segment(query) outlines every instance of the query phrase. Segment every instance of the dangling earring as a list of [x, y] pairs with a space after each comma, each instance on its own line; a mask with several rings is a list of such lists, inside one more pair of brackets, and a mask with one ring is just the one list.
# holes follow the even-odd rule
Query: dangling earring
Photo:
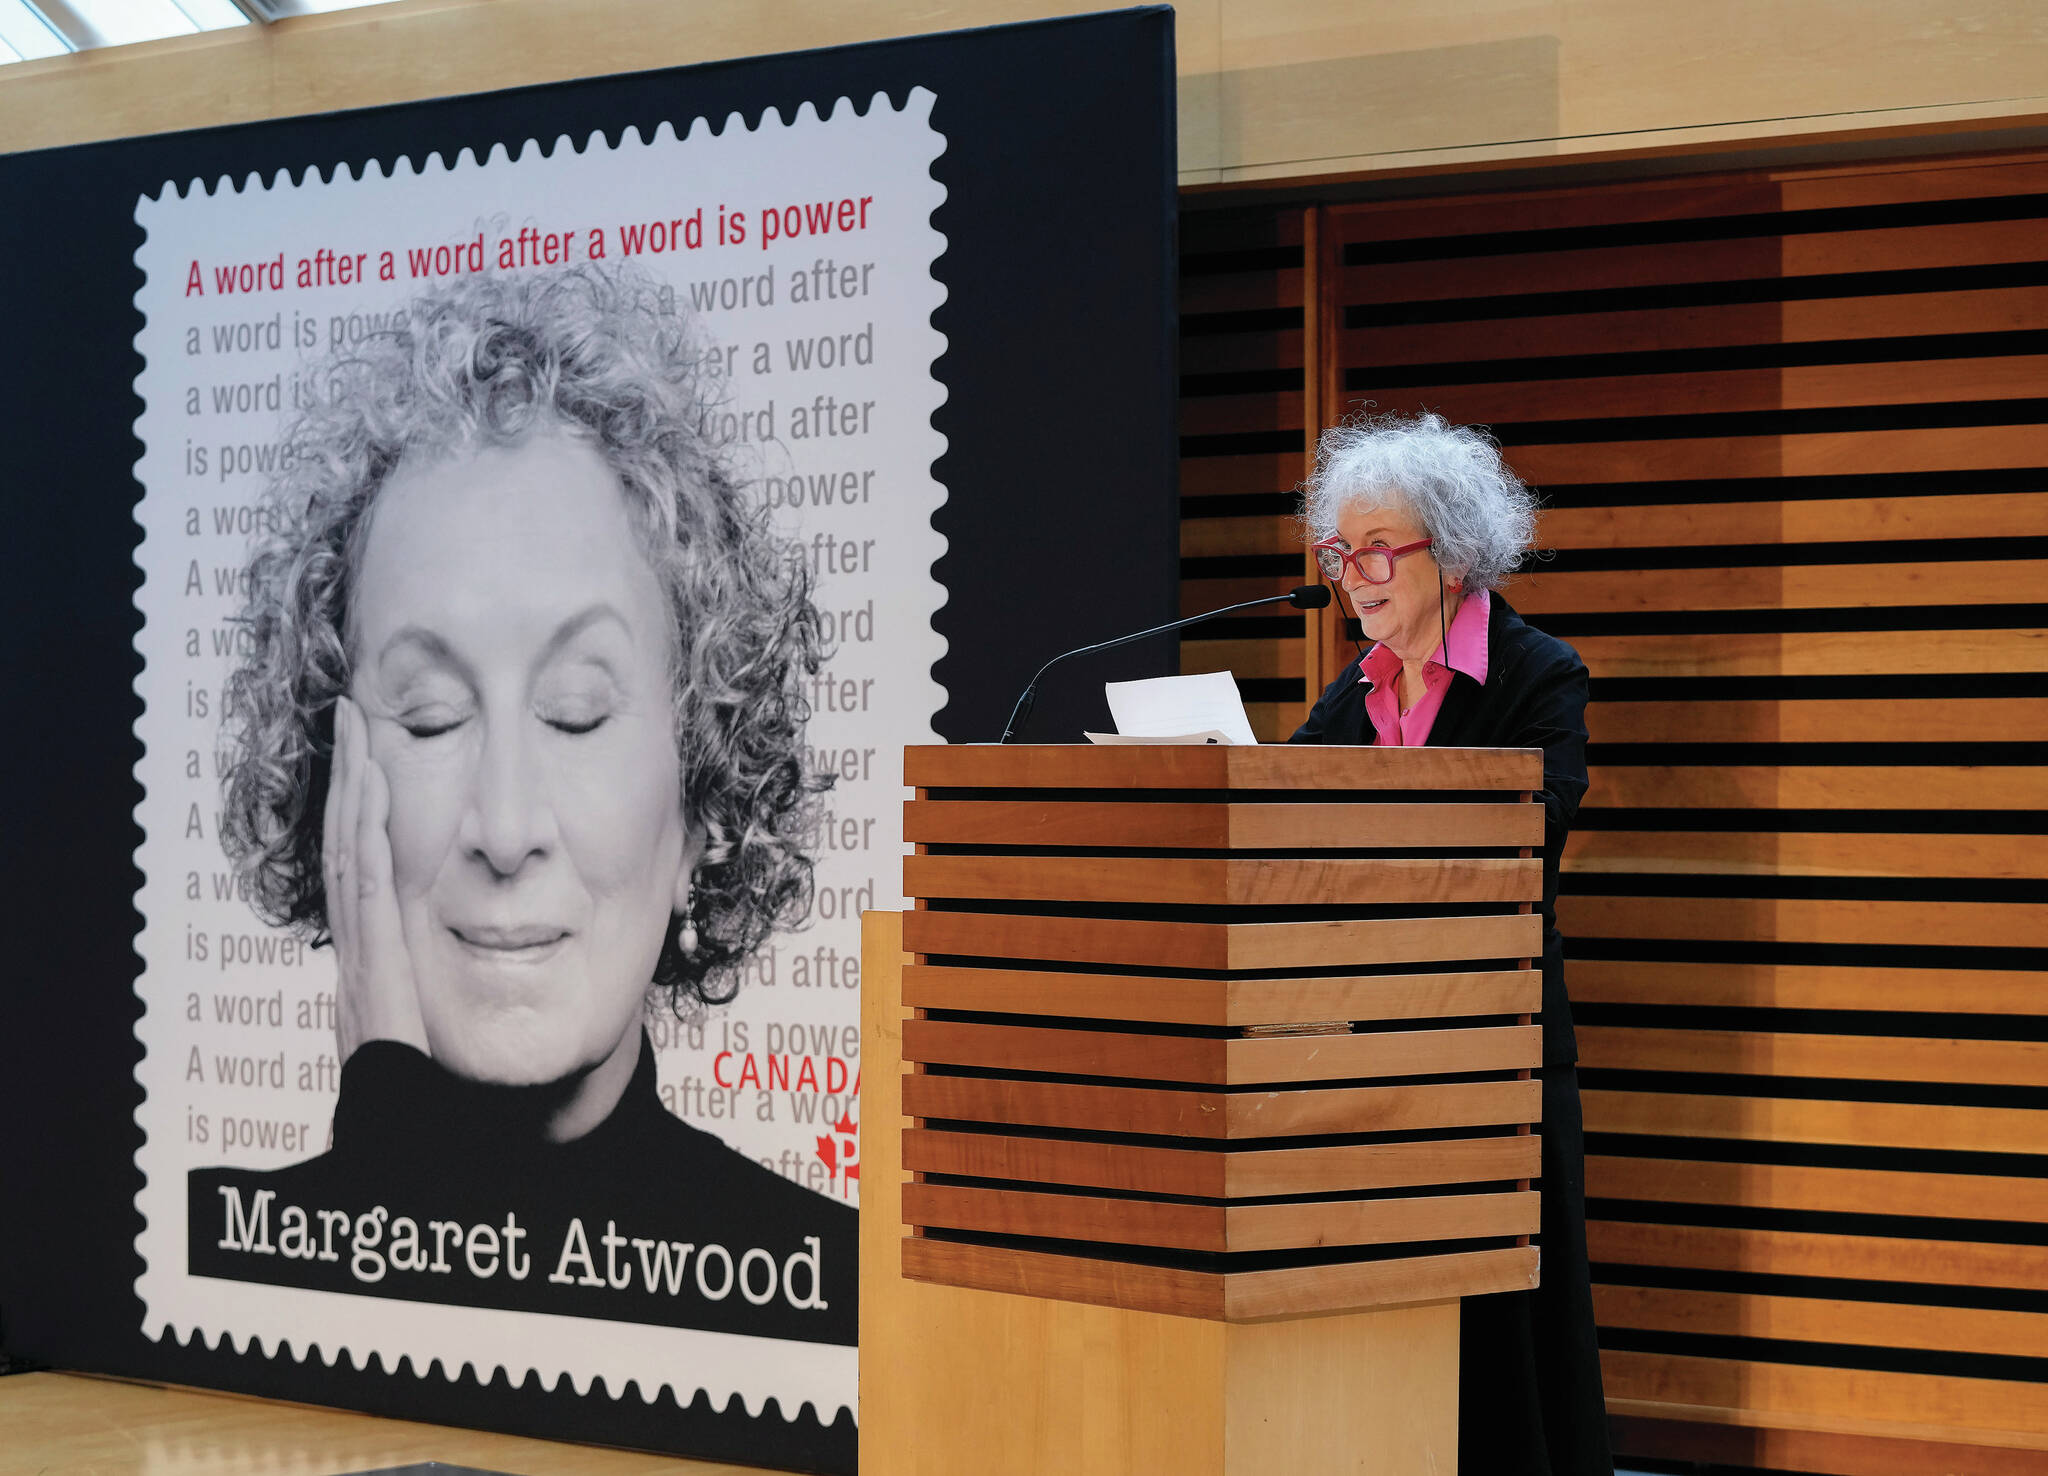
[[685, 956], [693, 956], [698, 949], [700, 941], [694, 918], [694, 889], [692, 884], [687, 890], [680, 923], [677, 928], [676, 939], [678, 947]]

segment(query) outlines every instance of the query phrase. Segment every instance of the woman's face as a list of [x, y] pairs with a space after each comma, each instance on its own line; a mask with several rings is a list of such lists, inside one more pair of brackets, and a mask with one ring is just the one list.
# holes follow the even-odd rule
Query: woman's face
[[509, 1085], [554, 1082], [637, 1052], [641, 1009], [673, 911], [682, 905], [697, 847], [682, 815], [671, 703], [669, 616], [662, 589], [633, 535], [618, 480], [594, 449], [565, 433], [539, 432], [519, 446], [402, 463], [377, 497], [353, 593], [352, 694], [368, 718], [369, 752], [389, 780], [392, 875], [432, 1056], [462, 1077]]
[[[1431, 549], [1421, 549], [1394, 560], [1392, 580], [1382, 585], [1364, 582], [1347, 561], [1342, 573], [1342, 587], [1355, 612], [1368, 642], [1383, 643], [1404, 659], [1427, 659], [1441, 642], [1439, 572]], [[1352, 503], [1337, 520], [1337, 533], [1354, 551], [1374, 547], [1397, 549], [1430, 537], [1398, 500], [1379, 505]], [[1444, 614], [1457, 594], [1455, 584], [1444, 587]]]

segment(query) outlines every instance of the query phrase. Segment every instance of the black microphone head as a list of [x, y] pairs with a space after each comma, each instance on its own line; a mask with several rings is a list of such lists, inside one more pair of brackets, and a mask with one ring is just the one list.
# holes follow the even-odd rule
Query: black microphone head
[[1317, 584], [1299, 586], [1293, 589], [1287, 597], [1291, 607], [1304, 610], [1324, 608], [1331, 604], [1332, 597], [1331, 592], [1327, 585]]

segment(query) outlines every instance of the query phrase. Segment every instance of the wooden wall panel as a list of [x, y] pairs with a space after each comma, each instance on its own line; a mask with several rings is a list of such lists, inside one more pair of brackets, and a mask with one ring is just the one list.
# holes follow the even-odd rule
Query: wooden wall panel
[[[1318, 272], [1301, 210], [1204, 212], [1184, 216], [1181, 241], [1181, 370], [1182, 616], [1286, 591], [1314, 576], [1293, 521], [1294, 490], [1309, 469], [1306, 453], [1322, 415], [1311, 354]], [[1284, 739], [1302, 720], [1319, 683], [1320, 646], [1307, 637], [1313, 622], [1283, 607], [1280, 614], [1216, 621], [1184, 633], [1181, 646], [1182, 672], [1230, 671], [1236, 676], [1255, 732], [1263, 742]]]
[[[2038, 1469], [2048, 1452], [2048, 722], [2048, 157], [2005, 156], [1855, 170], [1797, 171], [1327, 208], [1335, 296], [1325, 317], [1342, 401], [1486, 424], [1544, 500], [1543, 553], [1505, 591], [1517, 610], [1577, 646], [1592, 672], [1591, 789], [1568, 851], [1559, 905], [1580, 1039], [1588, 1141], [1589, 1228], [1610, 1400], [1624, 1454], [1737, 1462], [1795, 1450], [1801, 1471]], [[1323, 669], [1354, 652], [1342, 622], [1322, 629]], [[1722, 1438], [1731, 1427], [1800, 1432], [1804, 1444]]]
[[[1737, 148], [1791, 140], [1861, 158], [1855, 134], [2038, 129], [2048, 100], [2039, 61], [2044, 25], [2033, 0], [1859, 0], [1849, 25], [1835, 7], [1786, 7], [1777, 0], [1578, 0], [1574, 3], [1455, 6], [1432, 0], [1381, 0], [1368, 11], [1327, 0], [1184, 0], [1176, 7], [1179, 159], [1182, 183], [1198, 186], [1407, 170]], [[1099, 0], [876, 0], [836, 5], [807, 0], [400, 0], [390, 4], [10, 65], [0, 75], [0, 149], [25, 149], [403, 102], [470, 92], [1081, 13], [1100, 8]], [[1771, 45], [1730, 44], [1757, 35]]]

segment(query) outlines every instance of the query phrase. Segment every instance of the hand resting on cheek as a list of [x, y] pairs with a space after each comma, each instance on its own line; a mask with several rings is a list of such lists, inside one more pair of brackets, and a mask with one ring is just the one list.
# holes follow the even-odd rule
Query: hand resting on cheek
[[337, 957], [337, 1059], [344, 1063], [368, 1040], [391, 1040], [429, 1052], [412, 960], [406, 948], [394, 880], [389, 834], [390, 790], [384, 773], [369, 753], [367, 724], [360, 708], [344, 695], [335, 704], [333, 763], [325, 805], [322, 862], [329, 921]]

